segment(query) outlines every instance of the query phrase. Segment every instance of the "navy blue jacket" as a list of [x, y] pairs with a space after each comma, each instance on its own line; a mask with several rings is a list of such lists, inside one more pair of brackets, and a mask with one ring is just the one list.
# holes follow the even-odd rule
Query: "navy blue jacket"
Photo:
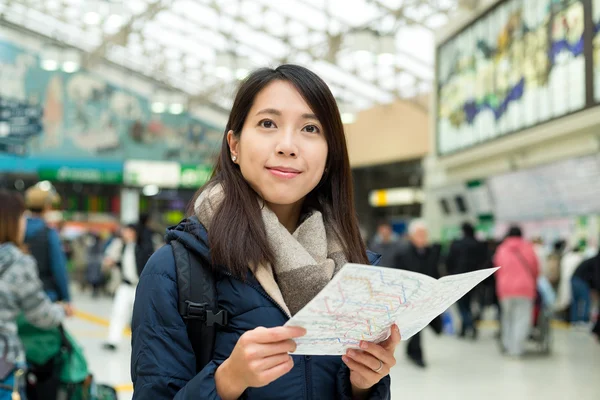
[[[153, 255], [144, 269], [138, 284], [132, 322], [132, 378], [134, 385], [134, 400], [189, 400], [220, 399], [215, 386], [214, 374], [217, 368], [232, 352], [240, 336], [245, 332], [260, 326], [273, 327], [284, 325], [288, 319], [287, 315], [272, 301], [250, 272], [246, 283], [227, 275], [217, 274], [216, 283], [219, 308], [227, 310], [229, 314], [229, 325], [217, 333], [213, 361], [197, 374], [193, 350], [188, 337], [185, 324], [178, 311], [178, 295], [175, 265], [171, 247], [168, 243]], [[273, 399], [351, 399], [351, 386], [349, 380], [349, 370], [342, 361], [340, 356], [293, 356], [294, 366], [290, 372], [265, 387], [247, 389], [242, 398], [266, 400]], [[186, 223], [167, 231], [167, 243], [175, 239], [181, 241], [191, 250], [207, 256], [209, 251], [207, 235], [202, 225]], [[370, 400], [390, 400], [390, 377], [386, 376], [372, 389]], [[374, 265], [380, 259], [370, 252], [370, 260]]]

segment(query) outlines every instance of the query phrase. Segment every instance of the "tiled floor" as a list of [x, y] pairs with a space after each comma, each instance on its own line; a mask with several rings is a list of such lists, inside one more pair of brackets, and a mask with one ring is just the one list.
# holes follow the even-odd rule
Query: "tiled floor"
[[[553, 354], [549, 357], [532, 356], [524, 360], [512, 360], [500, 356], [491, 329], [483, 330], [478, 342], [462, 341], [450, 336], [435, 337], [427, 330], [423, 341], [429, 368], [423, 370], [417, 369], [407, 362], [402, 347], [397, 352], [398, 365], [392, 370], [393, 390], [393, 399], [496, 400], [564, 399], [593, 400], [600, 399], [600, 344], [594, 341], [586, 332], [558, 329], [554, 331]], [[108, 353], [100, 348], [108, 329], [102, 324], [110, 315], [111, 302], [107, 299], [92, 300], [89, 296], [79, 294], [76, 299], [77, 308], [85, 314], [91, 314], [99, 318], [88, 315], [68, 321], [67, 326], [84, 347], [92, 370], [99, 382], [106, 382], [119, 388], [120, 400], [128, 400], [132, 397], [129, 365], [130, 354], [129, 337], [124, 337], [122, 346], [117, 353]]]

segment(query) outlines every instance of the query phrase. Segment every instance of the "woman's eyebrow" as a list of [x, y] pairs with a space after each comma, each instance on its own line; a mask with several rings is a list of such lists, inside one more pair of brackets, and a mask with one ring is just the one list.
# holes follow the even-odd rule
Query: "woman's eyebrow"
[[303, 114], [302, 117], [304, 119], [313, 119], [318, 121], [318, 119], [316, 115], [312, 113], [305, 113], [307, 114]]
[[[256, 115], [269, 114], [271, 115], [282, 116], [282, 112], [276, 109], [270, 108], [269, 108], [258, 111]], [[313, 113], [304, 113], [306, 114], [302, 114], [301, 118], [304, 119], [309, 119], [318, 120], [317, 116]]]
[[255, 115], [267, 114], [276, 115], [276, 116], [280, 116], [282, 115], [281, 111], [271, 108], [266, 108], [268, 109], [264, 109], [256, 113], [258, 114]]

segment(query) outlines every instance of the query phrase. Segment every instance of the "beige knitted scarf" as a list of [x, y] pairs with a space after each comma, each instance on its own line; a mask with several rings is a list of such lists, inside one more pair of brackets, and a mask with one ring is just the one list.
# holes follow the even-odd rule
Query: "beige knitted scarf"
[[[326, 224], [321, 212], [314, 210], [303, 216], [299, 225], [292, 234], [280, 223], [277, 217], [262, 200], [258, 199], [261, 208], [267, 239], [275, 256], [275, 265], [262, 265], [254, 269], [254, 274], [261, 285], [265, 290], [290, 316], [294, 315], [319, 293], [347, 261], [341, 245], [332, 227]], [[200, 221], [209, 232], [212, 218], [224, 195], [221, 185], [216, 185], [204, 191], [195, 203], [196, 213]]]

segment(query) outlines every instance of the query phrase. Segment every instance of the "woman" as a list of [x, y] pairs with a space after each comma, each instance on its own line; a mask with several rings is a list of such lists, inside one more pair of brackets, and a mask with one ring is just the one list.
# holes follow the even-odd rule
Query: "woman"
[[508, 236], [498, 248], [494, 260], [496, 266], [501, 267], [496, 273], [496, 281], [497, 293], [501, 306], [501, 331], [503, 348], [509, 356], [518, 357], [523, 356], [525, 343], [531, 329], [534, 303], [537, 293], [537, 279], [539, 275], [539, 268], [537, 256], [532, 245], [522, 238], [522, 233], [520, 227], [514, 226], [509, 229]]
[[313, 73], [299, 66], [284, 65], [274, 69], [260, 69], [249, 76], [237, 93], [226, 129], [219, 158], [212, 178], [199, 194], [193, 209], [199, 224], [189, 220], [168, 232], [167, 239], [180, 241], [191, 251], [211, 259], [216, 282], [218, 305], [229, 314], [228, 326], [217, 331], [212, 361], [198, 372], [195, 367], [195, 359], [185, 325], [178, 311], [178, 295], [173, 255], [170, 246], [163, 247], [151, 258], [139, 281], [134, 309], [132, 367], [135, 399], [306, 399], [390, 399], [390, 368], [395, 364], [394, 350], [401, 337], [396, 326], [386, 341], [380, 344], [362, 343], [367, 348], [342, 356], [294, 356], [295, 339], [305, 334], [303, 328], [281, 327], [323, 288], [346, 262], [366, 263], [377, 259], [374, 255], [368, 256], [361, 238], [353, 202], [352, 180], [342, 122], [334, 98], [325, 83]]
[[6, 376], [1, 377], [0, 396], [2, 400], [11, 398], [11, 391], [7, 389], [13, 385], [16, 369], [25, 366], [25, 353], [17, 333], [16, 319], [22, 313], [30, 323], [40, 328], [50, 328], [58, 326], [64, 319], [67, 310], [66, 306], [52, 303], [44, 291], [42, 283], [38, 277], [36, 264], [33, 258], [22, 251], [22, 245], [25, 233], [26, 219], [24, 215], [25, 205], [19, 194], [0, 189], [0, 340], [0, 355], [4, 355], [3, 360], [3, 365], [14, 365]]

